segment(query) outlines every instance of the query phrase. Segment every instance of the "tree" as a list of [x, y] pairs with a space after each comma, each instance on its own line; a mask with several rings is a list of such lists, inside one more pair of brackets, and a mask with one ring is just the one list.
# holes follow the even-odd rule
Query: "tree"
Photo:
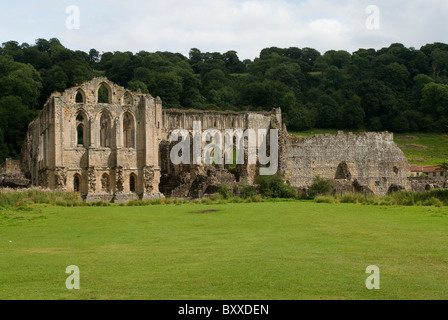
[[8, 157], [18, 158], [29, 123], [33, 118], [37, 116], [37, 111], [30, 110], [22, 101], [20, 97], [14, 96], [5, 96], [0, 99], [0, 126], [3, 130], [3, 146], [7, 145], [7, 151], [0, 152], [4, 155], [6, 153]]
[[137, 80], [133, 80], [129, 82], [128, 81], [127, 88], [132, 91], [137, 92], [140, 90], [143, 93], [148, 94], [149, 92], [149, 91], [145, 83], [141, 81]]
[[428, 83], [423, 87], [422, 92], [422, 97], [420, 105], [422, 111], [435, 117], [442, 115], [448, 115], [448, 85], [433, 83]]
[[245, 72], [245, 67], [244, 63], [240, 61], [237, 55], [237, 51], [229, 51], [225, 53], [224, 52], [223, 57], [227, 71], [228, 70], [229, 73], [241, 73]]
[[[16, 63], [4, 57], [0, 57], [0, 70], [8, 70], [8, 73], [0, 75], [0, 91], [3, 96], [15, 96], [20, 97], [22, 103], [30, 108], [38, 109], [38, 100], [42, 86], [42, 81], [40, 75], [32, 66], [28, 64]], [[10, 66], [1, 66], [3, 64], [7, 64]]]
[[112, 81], [123, 86], [127, 84], [128, 82], [132, 80], [133, 70], [131, 67], [131, 63], [133, 55], [131, 52], [115, 52], [112, 58], [108, 60], [105, 64], [105, 73], [107, 78]]
[[329, 194], [334, 191], [333, 190], [333, 182], [330, 180], [316, 176], [313, 180], [312, 185], [308, 188], [307, 192], [308, 196], [313, 197], [313, 198], [319, 195], [325, 195]]
[[410, 84], [410, 74], [406, 67], [396, 62], [386, 65], [382, 65], [378, 67], [375, 71], [377, 80], [381, 80], [390, 85], [389, 86], [398, 92], [404, 92]]
[[339, 106], [336, 101], [327, 95], [320, 96], [316, 104], [318, 112], [317, 126], [320, 128], [335, 128], [337, 121], [337, 117], [339, 110]]
[[180, 96], [182, 92], [182, 80], [179, 76], [172, 72], [168, 73], [155, 73], [148, 85], [148, 89], [151, 94], [155, 96], [159, 96], [162, 100], [164, 102], [164, 106], [170, 108], [175, 108], [180, 107]]
[[89, 62], [91, 67], [95, 66], [100, 60], [100, 54], [97, 50], [92, 48], [89, 52]]

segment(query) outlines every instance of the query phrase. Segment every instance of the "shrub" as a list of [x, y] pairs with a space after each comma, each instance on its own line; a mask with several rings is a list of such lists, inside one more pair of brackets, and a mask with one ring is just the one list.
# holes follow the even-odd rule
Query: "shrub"
[[228, 199], [232, 197], [233, 195], [233, 191], [229, 189], [227, 185], [226, 184], [222, 184], [219, 188], [218, 191], [219, 195], [224, 199]]
[[398, 205], [406, 206], [410, 206], [414, 205], [415, 201], [414, 200], [414, 194], [406, 191], [397, 191], [399, 192], [394, 192], [390, 194], [390, 196], [397, 206]]
[[263, 202], [263, 199], [261, 195], [255, 195], [251, 197], [252, 202]]
[[319, 195], [327, 195], [333, 192], [333, 182], [330, 180], [319, 177], [321, 176], [316, 176], [313, 181], [312, 185], [310, 187], [307, 191], [308, 195], [313, 198]]
[[442, 207], [443, 205], [442, 201], [435, 197], [431, 197], [431, 198], [423, 202], [423, 205], [426, 206], [431, 206]]
[[279, 173], [271, 176], [258, 176], [255, 180], [255, 182], [258, 186], [257, 190], [259, 194], [265, 197], [272, 198], [278, 197], [279, 198], [297, 198], [297, 190], [288, 183], [284, 182], [282, 177]]
[[60, 191], [48, 191], [37, 189], [14, 190], [10, 190], [4, 189], [0, 194], [0, 207], [16, 207], [29, 205], [34, 204], [49, 204], [61, 206], [80, 206], [85, 205], [79, 194], [75, 193], [66, 192]]
[[201, 203], [204, 204], [209, 205], [213, 204], [213, 201], [209, 198], [206, 198], [202, 199]]
[[244, 199], [246, 199], [256, 195], [257, 194], [257, 190], [254, 186], [246, 185], [247, 186], [243, 186], [240, 191], [240, 196]]
[[335, 203], [335, 198], [331, 196], [328, 196], [320, 195], [315, 197], [315, 201], [318, 203], [327, 203], [331, 204]]
[[232, 203], [241, 203], [244, 201], [239, 197], [231, 197], [233, 198], [229, 199], [229, 202]]

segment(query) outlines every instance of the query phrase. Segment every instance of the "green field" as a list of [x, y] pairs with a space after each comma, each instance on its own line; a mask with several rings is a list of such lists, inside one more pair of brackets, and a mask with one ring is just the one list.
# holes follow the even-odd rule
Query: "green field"
[[[448, 135], [444, 134], [428, 133], [414, 133], [398, 134], [394, 133], [394, 141], [401, 149], [410, 163], [423, 166], [436, 166], [448, 161]], [[297, 132], [291, 132], [292, 134], [300, 136], [309, 137], [318, 134], [324, 134], [328, 133], [333, 134], [337, 134], [338, 130], [322, 130], [314, 129], [309, 131]], [[360, 132], [353, 131], [355, 134]], [[350, 131], [345, 131], [346, 133]]]
[[448, 135], [442, 134], [431, 134], [414, 133], [410, 134], [394, 134], [394, 142], [401, 148], [408, 160], [412, 164], [423, 165], [427, 166], [432, 165], [439, 165], [446, 161], [448, 163]]
[[[22, 208], [13, 212], [7, 209], [0, 209], [0, 299], [166, 299], [170, 300], [203, 299], [276, 299], [288, 300], [321, 299], [446, 299], [448, 295], [448, 209], [433, 207], [370, 206], [357, 204], [321, 204], [310, 201], [291, 201], [212, 205], [195, 204], [143, 206], [77, 207], [35, 206]], [[71, 264], [80, 268], [81, 290], [68, 290], [64, 284], [68, 276], [65, 271]], [[365, 284], [367, 278], [366, 269], [370, 264], [380, 267], [380, 290], [367, 290]]]

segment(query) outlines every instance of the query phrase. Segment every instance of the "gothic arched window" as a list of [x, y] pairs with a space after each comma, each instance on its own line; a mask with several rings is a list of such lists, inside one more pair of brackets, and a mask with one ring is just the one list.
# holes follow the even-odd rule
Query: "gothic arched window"
[[81, 91], [78, 90], [78, 91], [75, 98], [75, 102], [78, 104], [83, 104], [84, 102], [84, 97]]
[[130, 179], [130, 190], [131, 192], [135, 192], [136, 190], [136, 178], [135, 174], [131, 174]]
[[81, 178], [79, 174], [75, 174], [74, 179], [74, 191], [76, 192], [80, 192], [81, 188]]
[[126, 105], [132, 105], [133, 103], [133, 99], [132, 95], [128, 92], [126, 92], [124, 96], [123, 103]]
[[111, 139], [111, 122], [110, 118], [107, 114], [103, 113], [100, 118], [100, 147], [110, 147], [111, 145], [110, 141]]
[[76, 117], [76, 145], [79, 146], [87, 146], [87, 138], [86, 134], [87, 124], [87, 120], [85, 116], [84, 116], [82, 112], [79, 112]]
[[106, 173], [105, 172], [102, 176], [101, 181], [102, 191], [107, 193], [110, 192], [110, 182], [109, 175]]
[[98, 90], [98, 103], [110, 103], [111, 96], [110, 95], [110, 91], [109, 87], [105, 84], [103, 83]]
[[135, 148], [135, 141], [134, 135], [135, 137], [135, 131], [134, 120], [131, 114], [126, 112], [123, 118], [123, 131], [124, 147], [127, 148]]

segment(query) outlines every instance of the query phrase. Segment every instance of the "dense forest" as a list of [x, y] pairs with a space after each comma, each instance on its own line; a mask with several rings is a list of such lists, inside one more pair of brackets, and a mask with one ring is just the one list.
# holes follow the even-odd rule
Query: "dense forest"
[[52, 92], [60, 91], [98, 76], [104, 76], [122, 86], [161, 97], [165, 108], [187, 108], [221, 110], [270, 110], [274, 107], [281, 107], [286, 125], [290, 131], [299, 131], [314, 128], [329, 129], [407, 132], [448, 132], [448, 45], [441, 43], [428, 44], [418, 49], [406, 47], [398, 43], [382, 49], [360, 49], [353, 53], [332, 50], [322, 54], [313, 48], [265, 48], [255, 60], [240, 60], [236, 52], [203, 52], [195, 48], [191, 49], [188, 57], [178, 53], [162, 52], [99, 52], [93, 48], [89, 52], [73, 51], [63, 46], [57, 38], [48, 40], [38, 39], [33, 45], [11, 41], [2, 44], [0, 48], [0, 163], [7, 157], [18, 157], [29, 122], [36, 117], [39, 111]]

